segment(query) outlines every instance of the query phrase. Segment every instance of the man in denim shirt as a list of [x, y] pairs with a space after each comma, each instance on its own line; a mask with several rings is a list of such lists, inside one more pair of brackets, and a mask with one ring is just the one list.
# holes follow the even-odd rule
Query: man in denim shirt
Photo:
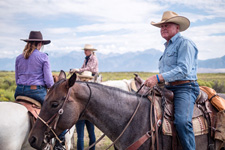
[[186, 17], [180, 16], [174, 12], [170, 11], [165, 11], [162, 17], [162, 20], [158, 23], [150, 23], [154, 26], [159, 27], [161, 32], [161, 36], [166, 40], [164, 53], [159, 60], [159, 74], [150, 77], [145, 81], [145, 85], [151, 87], [155, 86], [159, 82], [167, 82], [166, 88], [174, 92], [174, 124], [176, 128], [183, 150], [195, 150], [195, 139], [192, 124], [192, 118], [195, 101], [199, 93], [199, 86], [197, 82], [197, 62], [198, 50], [195, 44], [190, 40], [180, 35], [180, 33], [188, 28], [190, 24], [190, 22]]

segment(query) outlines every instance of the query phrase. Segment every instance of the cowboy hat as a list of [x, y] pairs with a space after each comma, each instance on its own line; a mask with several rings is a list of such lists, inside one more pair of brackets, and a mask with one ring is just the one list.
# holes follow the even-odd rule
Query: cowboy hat
[[40, 31], [30, 31], [29, 38], [30, 39], [20, 39], [26, 42], [41, 42], [45, 45], [50, 43], [52, 41], [48, 40], [43, 40], [43, 39], [42, 35]]
[[160, 22], [156, 23], [152, 21], [151, 24], [152, 25], [160, 28], [162, 26], [160, 25], [164, 23], [171, 22], [177, 24], [180, 26], [180, 32], [183, 31], [184, 31], [190, 26], [190, 22], [188, 18], [181, 16], [180, 17], [177, 13], [170, 11], [165, 11], [163, 14], [162, 18]]
[[92, 45], [88, 44], [85, 44], [84, 48], [81, 50], [88, 50], [93, 51], [97, 51], [97, 49], [94, 49]]
[[92, 76], [92, 72], [88, 71], [86, 71], [82, 72], [80, 75], [78, 74], [79, 79], [80, 78], [88, 78], [93, 79], [95, 77]]

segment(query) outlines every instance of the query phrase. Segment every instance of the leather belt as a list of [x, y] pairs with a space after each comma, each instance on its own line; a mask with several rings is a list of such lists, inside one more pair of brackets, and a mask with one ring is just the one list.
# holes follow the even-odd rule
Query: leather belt
[[30, 89], [37, 89], [37, 86], [36, 85], [32, 85], [31, 84]]
[[187, 83], [194, 82], [196, 80], [178, 80], [180, 81], [168, 82], [170, 83], [168, 84], [173, 86]]
[[24, 87], [32, 89], [45, 88], [47, 88], [45, 86], [41, 85], [25, 85], [19, 84], [16, 86], [20, 86], [22, 88], [23, 87], [24, 89]]
[[37, 89], [45, 86], [39, 85], [32, 85], [31, 84], [30, 89]]

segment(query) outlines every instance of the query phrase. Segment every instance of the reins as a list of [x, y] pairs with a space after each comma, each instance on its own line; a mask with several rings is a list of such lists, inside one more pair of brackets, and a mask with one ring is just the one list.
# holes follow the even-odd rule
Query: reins
[[81, 113], [78, 119], [80, 119], [84, 114], [90, 102], [91, 97], [92, 93], [91, 89], [88, 83], [86, 82], [87, 85], [90, 91], [90, 92], [89, 96], [88, 101], [84, 109]]
[[[115, 144], [120, 138], [124, 133], [129, 126], [137, 112], [140, 106], [141, 102], [141, 100], [137, 98], [138, 99], [138, 103], [136, 108], [131, 117], [129, 120], [129, 121], [123, 130], [113, 143], [106, 148], [105, 150], [107, 150]], [[98, 143], [100, 140], [101, 142], [101, 140], [105, 135], [104, 133], [97, 141], [87, 148], [88, 149], [92, 148], [92, 147]], [[137, 90], [136, 95], [141, 89], [144, 85], [142, 85], [138, 91]], [[147, 135], [150, 133], [148, 132], [145, 134]], [[142, 94], [141, 99], [143, 96]]]
[[[58, 111], [58, 112], [51, 117], [48, 121], [44, 121], [44, 119], [42, 119], [42, 118], [38, 116], [38, 119], [40, 119], [40, 121], [46, 125], [54, 135], [57, 140], [61, 143], [62, 143], [62, 142], [55, 132], [54, 129], [55, 131], [60, 115], [62, 115], [64, 111], [64, 107], [66, 102], [69, 101], [69, 97], [71, 92], [71, 88], [69, 88], [68, 92], [64, 101], [63, 102], [62, 106]], [[88, 83], [86, 83], [90, 91], [90, 95], [89, 96], [88, 101], [84, 109], [80, 115], [79, 118], [81, 118], [84, 114], [89, 104], [91, 98], [92, 92], [90, 87]], [[53, 128], [52, 128], [51, 124], [54, 123]], [[68, 129], [65, 134], [69, 131]]]
[[[154, 143], [155, 141], [154, 132], [156, 132], [156, 131], [153, 125], [152, 120], [153, 122], [152, 113], [154, 109], [153, 108], [154, 103], [155, 93], [153, 93], [151, 100], [150, 115], [150, 128], [151, 130], [146, 132], [145, 134], [136, 141], [130, 145], [130, 146], [125, 149], [128, 150], [136, 150], [150, 138], [152, 139], [152, 144], [151, 149], [154, 150]], [[137, 93], [141, 90], [144, 85], [145, 84], [143, 84], [136, 93]], [[148, 94], [151, 89], [150, 89], [144, 94]], [[150, 98], [149, 95], [148, 97]]]
[[[42, 118], [38, 116], [38, 120], [39, 118], [41, 122], [47, 126], [54, 135], [57, 140], [61, 143], [63, 143], [62, 142], [57, 135], [54, 130], [56, 129], [59, 118], [63, 113], [65, 111], [63, 110], [66, 102], [69, 101], [69, 97], [71, 92], [71, 88], [69, 88], [68, 92], [64, 101], [61, 107], [56, 114], [53, 115], [47, 122], [42, 119]], [[141, 102], [141, 100], [137, 98], [138, 99], [138, 103], [135, 110], [132, 115], [127, 124], [123, 130], [113, 143], [106, 148], [105, 150], [107, 150], [117, 142], [121, 137], [129, 126], [137, 112], [140, 106]], [[80, 118], [84, 115], [90, 102], [92, 93], [91, 88], [88, 83], [86, 83], [88, 88], [89, 88], [90, 92], [89, 96], [88, 101], [84, 109], [81, 113], [79, 117]], [[150, 130], [143, 136], [140, 138], [144, 139], [144, 142], [149, 138], [153, 135], [151, 134], [155, 131]], [[97, 141], [87, 148], [88, 149], [89, 149], [95, 145], [100, 141], [101, 141], [105, 134], [103, 134]], [[133, 148], [134, 143], [137, 146], [136, 142], [135, 142], [126, 149]], [[142, 85], [136, 93], [137, 95], [144, 85]], [[136, 141], [139, 142], [139, 146], [141, 142], [140, 141]], [[141, 99], [143, 96], [144, 95], [141, 95]], [[54, 123], [52, 127], [51, 124], [53, 123]], [[69, 131], [68, 129], [66, 133]], [[146, 93], [149, 92], [148, 90]]]
[[[57, 140], [61, 143], [62, 143], [62, 142], [55, 132], [54, 130], [55, 130], [59, 119], [60, 115], [62, 115], [64, 111], [63, 109], [65, 105], [66, 101], [69, 101], [70, 91], [71, 93], [71, 88], [69, 88], [68, 92], [64, 101], [63, 102], [62, 106], [61, 107], [58, 111], [58, 112], [53, 115], [48, 121], [44, 121], [44, 119], [42, 119], [38, 114], [38, 119], [40, 119], [40, 121], [46, 125], [51, 131], [54, 135]], [[51, 124], [54, 123], [52, 128]], [[65, 134], [69, 131], [68, 129], [67, 132]]]
[[108, 150], [111, 146], [115, 144], [124, 133], [132, 121], [138, 110], [140, 106], [141, 102], [138, 98], [138, 104], [136, 108], [129, 121], [121, 133], [113, 143], [109, 146], [107, 146], [109, 147], [105, 149]]

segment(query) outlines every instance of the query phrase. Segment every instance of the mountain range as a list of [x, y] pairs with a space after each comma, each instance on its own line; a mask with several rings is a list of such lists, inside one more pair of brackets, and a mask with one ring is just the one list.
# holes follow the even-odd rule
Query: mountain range
[[[144, 51], [130, 52], [122, 54], [116, 53], [108, 54], [96, 53], [99, 63], [99, 71], [102, 72], [135, 72], [133, 71], [142, 72], [140, 71], [147, 72], [157, 72], [158, 70], [158, 61], [162, 53], [161, 51], [154, 49], [149, 49]], [[58, 71], [62, 70], [67, 71], [72, 68], [79, 68], [82, 66], [84, 59], [85, 55], [84, 55], [83, 51], [73, 51], [69, 53], [48, 53], [52, 71]], [[223, 57], [205, 60], [198, 60], [199, 65], [198, 69], [200, 73], [225, 72], [225, 56], [223, 56]], [[0, 70], [3, 71], [14, 71], [15, 59], [16, 58], [0, 58]]]

